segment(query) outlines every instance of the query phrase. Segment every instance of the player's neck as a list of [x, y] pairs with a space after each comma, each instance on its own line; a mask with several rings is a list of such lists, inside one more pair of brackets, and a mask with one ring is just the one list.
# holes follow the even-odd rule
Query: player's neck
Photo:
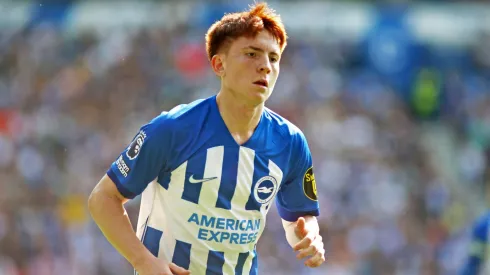
[[217, 96], [217, 103], [220, 114], [230, 133], [238, 144], [243, 144], [251, 137], [260, 120], [264, 105], [254, 106], [247, 106], [227, 93], [220, 92]]

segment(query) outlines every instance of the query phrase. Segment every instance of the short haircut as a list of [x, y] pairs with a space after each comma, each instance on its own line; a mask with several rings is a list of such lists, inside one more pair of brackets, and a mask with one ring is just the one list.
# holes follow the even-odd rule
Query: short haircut
[[216, 22], [211, 26], [206, 34], [206, 49], [209, 61], [215, 55], [222, 50], [226, 51], [232, 41], [240, 37], [255, 37], [261, 30], [267, 30], [277, 41], [280, 47], [281, 53], [287, 45], [287, 36], [285, 28], [279, 15], [273, 10], [265, 3], [258, 3], [250, 7], [249, 11], [225, 14], [222, 19]]

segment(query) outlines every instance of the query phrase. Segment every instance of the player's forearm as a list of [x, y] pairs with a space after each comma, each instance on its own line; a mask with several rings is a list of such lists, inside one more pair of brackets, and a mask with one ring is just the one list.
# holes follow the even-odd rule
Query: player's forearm
[[90, 197], [88, 205], [89, 205], [89, 210], [94, 220], [107, 239], [116, 249], [123, 256], [135, 267], [140, 265], [153, 255], [150, 253], [137, 237], [133, 229], [130, 221], [122, 203], [118, 198], [114, 198], [94, 191]]

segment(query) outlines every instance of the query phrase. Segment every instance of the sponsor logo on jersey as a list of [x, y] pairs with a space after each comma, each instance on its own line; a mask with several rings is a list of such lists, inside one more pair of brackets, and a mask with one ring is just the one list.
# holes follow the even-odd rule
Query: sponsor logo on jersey
[[303, 179], [303, 189], [306, 196], [310, 199], [314, 201], [318, 201], [317, 194], [317, 188], [315, 179], [312, 167], [310, 167], [306, 172]]
[[116, 164], [118, 168], [118, 169], [123, 176], [126, 177], [127, 177], [131, 169], [128, 167], [124, 160], [122, 156], [118, 156], [120, 157], [116, 160]]
[[136, 137], [134, 139], [128, 148], [127, 152], [126, 153], [127, 157], [131, 160], [135, 159], [139, 154], [141, 150], [143, 144], [146, 138], [146, 135], [144, 131], [140, 131]]
[[193, 224], [199, 227], [197, 234], [198, 239], [210, 242], [225, 243], [240, 245], [255, 243], [259, 235], [261, 228], [261, 219], [233, 219], [216, 216], [201, 215], [197, 213], [193, 213], [188, 219], [188, 223]]
[[216, 177], [215, 177], [199, 179], [194, 178], [194, 175], [191, 175], [190, 179], [189, 177], [189, 182], [194, 184], [201, 183], [202, 183], [216, 179], [218, 178]]
[[270, 202], [273, 198], [276, 192], [278, 184], [275, 178], [271, 176], [264, 176], [257, 182], [254, 188], [254, 197], [256, 201], [262, 204], [266, 204]]

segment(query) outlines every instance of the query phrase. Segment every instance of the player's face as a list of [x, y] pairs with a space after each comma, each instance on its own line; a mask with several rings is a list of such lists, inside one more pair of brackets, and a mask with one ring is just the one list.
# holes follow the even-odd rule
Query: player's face
[[255, 37], [240, 37], [232, 42], [228, 51], [223, 60], [223, 66], [225, 71], [222, 78], [224, 88], [233, 93], [235, 97], [246, 102], [251, 105], [258, 105], [264, 103], [269, 97], [272, 92], [279, 73], [280, 48], [276, 39], [267, 31], [262, 31]]

